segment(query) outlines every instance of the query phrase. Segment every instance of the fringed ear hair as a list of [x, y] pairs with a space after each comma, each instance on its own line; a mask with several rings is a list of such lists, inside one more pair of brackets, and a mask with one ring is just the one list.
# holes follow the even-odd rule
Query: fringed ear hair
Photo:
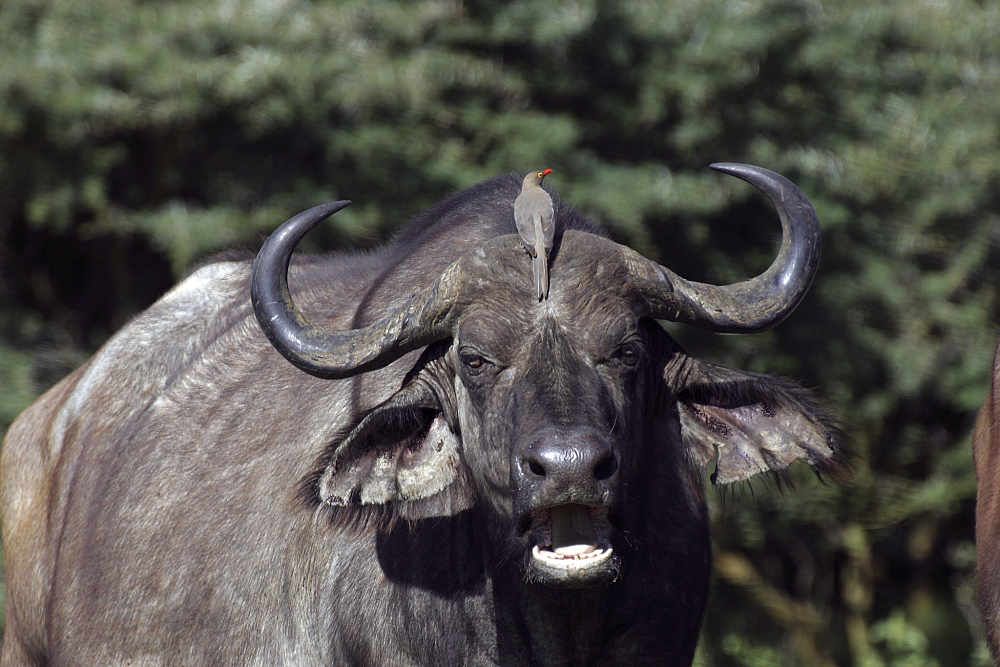
[[840, 444], [840, 431], [827, 412], [818, 407], [809, 391], [787, 380], [735, 370], [695, 359], [678, 352], [678, 359], [667, 366], [663, 377], [677, 399], [683, 440], [693, 460], [700, 465], [716, 464], [711, 481], [719, 485], [743, 481], [763, 472], [781, 472], [795, 461], [804, 460], [819, 471], [835, 470], [846, 466], [846, 456]]
[[355, 528], [388, 527], [398, 518], [413, 520], [435, 516], [453, 515], [472, 506], [474, 493], [460, 456], [459, 440], [442, 415], [436, 396], [426, 383], [412, 380], [382, 404], [368, 413], [351, 429], [328, 448], [317, 464], [317, 469], [303, 481], [301, 491], [307, 502], [329, 508], [333, 522]]

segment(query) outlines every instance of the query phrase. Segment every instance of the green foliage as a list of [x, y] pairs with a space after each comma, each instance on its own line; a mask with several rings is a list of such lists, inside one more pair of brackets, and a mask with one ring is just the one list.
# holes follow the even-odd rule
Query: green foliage
[[0, 422], [6, 425], [11, 423], [16, 415], [29, 405], [35, 394], [35, 388], [32, 381], [32, 373], [33, 359], [30, 355], [3, 345], [0, 349], [0, 384], [6, 388], [0, 396]]
[[819, 3], [809, 0], [566, 2], [232, 0], [226, 2], [6, 0], [0, 8], [0, 391], [0, 430], [36, 395], [78, 364], [131, 315], [147, 305], [196, 262], [225, 247], [253, 250], [268, 231], [291, 213], [327, 199], [350, 197], [356, 204], [309, 236], [313, 248], [370, 247], [446, 194], [499, 173], [552, 166], [551, 186], [619, 238], [692, 279], [716, 282], [738, 281], [766, 267], [778, 232], [772, 211], [747, 185], [704, 168], [711, 161], [758, 163], [788, 175], [811, 197], [825, 229], [824, 261], [813, 291], [793, 317], [772, 332], [752, 337], [711, 336], [670, 328], [692, 351], [729, 365], [801, 378], [839, 415], [856, 454], [852, 478], [819, 483], [804, 470], [792, 470], [795, 488], [779, 494], [766, 482], [711, 497], [718, 573], [698, 659], [699, 665], [942, 665], [987, 663], [971, 599], [974, 478], [968, 442], [974, 412], [984, 399], [998, 316], [1000, 225], [1000, 4], [970, 0]]

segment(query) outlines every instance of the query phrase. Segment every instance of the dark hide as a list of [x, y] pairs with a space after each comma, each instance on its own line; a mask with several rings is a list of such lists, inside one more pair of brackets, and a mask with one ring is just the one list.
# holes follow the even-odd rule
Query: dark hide
[[[382, 369], [343, 380], [320, 380], [295, 370], [268, 344], [250, 310], [248, 261], [214, 262], [196, 272], [119, 332], [88, 363], [57, 385], [20, 416], [7, 434], [0, 464], [8, 589], [3, 665], [43, 664], [228, 665], [690, 664], [708, 593], [710, 546], [700, 467], [714, 466], [717, 483], [741, 480], [803, 460], [822, 470], [840, 460], [833, 429], [805, 392], [788, 382], [722, 368], [690, 357], [654, 322], [645, 318], [602, 234], [555, 197], [558, 228], [547, 301], [534, 299], [530, 260], [517, 245], [481, 259], [487, 277], [466, 305], [451, 339], [408, 354]], [[371, 254], [296, 259], [289, 278], [297, 304], [320, 326], [353, 329], [384, 316], [460, 256], [473, 256], [486, 240], [512, 233], [519, 178], [506, 176], [468, 190], [421, 215], [389, 245]], [[585, 541], [601, 548], [599, 565], [566, 570], [539, 564], [531, 549]]]
[[995, 354], [989, 394], [986, 402], [978, 415], [973, 440], [977, 485], [976, 520], [977, 575], [976, 593], [978, 606], [982, 615], [991, 652], [995, 660], [1000, 660], [1000, 569], [996, 565], [1000, 556], [1000, 345]]

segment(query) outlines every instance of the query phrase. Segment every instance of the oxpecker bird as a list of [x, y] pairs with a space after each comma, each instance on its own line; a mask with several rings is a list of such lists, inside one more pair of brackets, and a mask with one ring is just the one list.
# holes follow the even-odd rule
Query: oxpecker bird
[[547, 296], [549, 287], [548, 264], [548, 254], [553, 245], [555, 226], [553, 202], [548, 193], [542, 189], [541, 184], [545, 176], [553, 172], [551, 168], [540, 171], [528, 173], [523, 179], [521, 192], [514, 201], [514, 215], [516, 227], [526, 251], [532, 257], [534, 279], [537, 297], [540, 302]]

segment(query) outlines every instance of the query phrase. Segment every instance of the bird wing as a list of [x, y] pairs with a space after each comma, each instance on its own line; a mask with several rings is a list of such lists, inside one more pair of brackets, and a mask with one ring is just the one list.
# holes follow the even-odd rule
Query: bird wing
[[534, 233], [535, 231], [531, 213], [531, 205], [529, 194], [523, 192], [515, 199], [514, 206], [514, 212], [515, 222], [518, 233], [524, 242], [530, 246], [534, 246]]
[[526, 243], [533, 246], [535, 241], [535, 218], [539, 216], [546, 249], [552, 249], [554, 234], [554, 209], [552, 200], [548, 193], [540, 188], [520, 192], [514, 203], [514, 213], [517, 230]]
[[543, 191], [545, 195], [547, 206], [541, 215], [541, 231], [546, 250], [552, 250], [554, 240], [555, 224], [554, 208], [551, 198]]

